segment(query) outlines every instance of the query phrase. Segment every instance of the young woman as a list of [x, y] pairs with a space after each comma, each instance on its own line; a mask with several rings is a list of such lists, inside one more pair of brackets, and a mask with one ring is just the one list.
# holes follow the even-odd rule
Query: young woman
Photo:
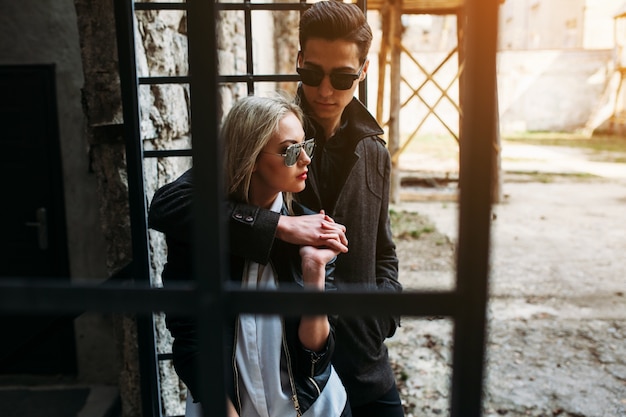
[[[229, 412], [240, 417], [350, 416], [345, 389], [330, 362], [334, 347], [334, 320], [325, 315], [289, 317], [267, 315], [241, 314], [234, 321], [232, 345], [228, 347], [232, 363], [232, 386], [229, 390]], [[293, 201], [292, 194], [304, 190], [315, 141], [304, 136], [302, 112], [296, 104], [282, 98], [266, 98], [251, 96], [239, 100], [226, 116], [221, 131], [224, 148], [226, 191], [236, 213], [232, 216], [244, 225], [248, 220], [247, 213], [237, 213], [237, 206], [263, 208], [281, 215], [312, 214], [310, 210]], [[261, 264], [246, 256], [234, 255], [241, 252], [231, 250], [230, 268], [232, 280], [239, 281], [244, 289], [272, 290], [280, 286], [297, 285], [303, 288], [322, 291], [331, 287], [333, 262], [339, 251], [330, 247], [298, 246], [275, 239], [272, 243], [269, 263]], [[174, 360], [176, 369], [193, 396], [197, 389], [196, 377], [193, 373], [197, 357], [195, 332], [189, 332], [189, 324], [177, 318], [168, 320], [168, 326], [174, 337]], [[175, 193], [185, 186], [187, 174], [156, 192], [153, 204], [165, 194]], [[343, 226], [326, 228], [325, 240], [341, 240]], [[176, 265], [169, 265], [175, 260], [168, 254], [168, 265], [164, 273], [164, 282], [176, 275]], [[188, 402], [187, 416], [199, 415], [199, 404]], [[177, 253], [177, 239], [168, 237], [169, 253]], [[158, 224], [158, 215], [153, 214], [152, 224]], [[231, 233], [237, 233], [237, 226], [232, 226]], [[332, 225], [332, 219], [326, 217], [326, 221]]]

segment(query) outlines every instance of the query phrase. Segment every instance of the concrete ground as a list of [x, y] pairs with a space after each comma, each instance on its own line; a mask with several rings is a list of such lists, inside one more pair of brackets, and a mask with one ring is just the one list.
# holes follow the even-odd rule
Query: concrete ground
[[[582, 149], [505, 144], [502, 155], [503, 179], [503, 199], [493, 210], [488, 340], [485, 389], [484, 416], [546, 416], [611, 417], [626, 416], [626, 164], [595, 161]], [[408, 416], [439, 416], [448, 414], [452, 322], [442, 318], [405, 318], [397, 334], [387, 342], [397, 371]], [[429, 256], [428, 250], [413, 251], [410, 242], [397, 242], [401, 266], [401, 280], [407, 289], [448, 289], [453, 287], [455, 274], [452, 248], [439, 253], [448, 261], [423, 263], [420, 257]], [[417, 212], [428, 217], [453, 245], [456, 239], [458, 208], [453, 198], [414, 199], [395, 205], [394, 209]], [[434, 163], [432, 169], [449, 166], [445, 163]], [[407, 189], [405, 196], [423, 191]], [[405, 161], [406, 165], [415, 166], [418, 161]], [[442, 190], [443, 194], [454, 195], [450, 190]]]

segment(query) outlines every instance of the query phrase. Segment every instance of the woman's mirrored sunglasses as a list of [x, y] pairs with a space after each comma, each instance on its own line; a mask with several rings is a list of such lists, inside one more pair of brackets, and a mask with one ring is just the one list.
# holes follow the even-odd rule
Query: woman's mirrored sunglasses
[[[361, 65], [357, 73], [356, 74], [350, 73], [332, 72], [329, 74], [330, 82], [333, 88], [337, 90], [347, 90], [351, 88], [355, 80], [357, 80], [361, 75], [366, 59]], [[323, 79], [326, 74], [322, 71], [318, 69], [313, 69], [297, 67], [296, 70], [300, 76], [302, 83], [308, 86], [316, 87], [320, 85]]]
[[304, 149], [309, 158], [313, 157], [315, 146], [315, 140], [316, 139], [312, 138], [300, 143], [290, 145], [286, 149], [284, 153], [279, 153], [277, 154], [269, 152], [263, 152], [283, 156], [284, 158], [284, 162], [286, 166], [291, 167], [297, 162], [301, 152]]

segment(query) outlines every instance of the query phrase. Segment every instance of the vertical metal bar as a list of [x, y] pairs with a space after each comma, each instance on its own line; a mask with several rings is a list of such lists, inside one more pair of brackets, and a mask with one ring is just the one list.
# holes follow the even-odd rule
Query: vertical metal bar
[[[128, 188], [133, 258], [132, 262], [133, 276], [137, 282], [150, 283], [150, 264], [148, 244], [147, 210], [145, 197], [143, 169], [143, 150], [140, 137], [138, 87], [137, 72], [134, 47], [134, 3], [129, 0], [114, 0], [120, 80], [122, 93]], [[158, 366], [153, 315], [149, 312], [137, 315], [137, 336], [138, 340], [142, 410], [144, 417], [162, 415]]]
[[392, 0], [388, 7], [388, 35], [390, 48], [389, 109], [388, 136], [388, 149], [392, 157], [392, 164], [390, 186], [390, 199], [392, 203], [398, 203], [400, 200], [401, 181], [399, 171], [399, 158], [395, 157], [398, 151], [401, 147], [400, 142], [400, 125], [401, 95], [401, 63], [402, 47], [401, 49], [402, 35], [401, 23], [402, 13], [402, 5], [401, 0]]
[[483, 380], [486, 332], [486, 306], [487, 302], [491, 206], [491, 189], [494, 161], [492, 148], [494, 141], [497, 116], [495, 98], [496, 74], [496, 59], [498, 0], [467, 0], [465, 7], [467, 21], [465, 37], [466, 54], [465, 63], [464, 103], [460, 146], [459, 243], [457, 265], [457, 290], [463, 300], [460, 313], [455, 319], [451, 408], [451, 415], [467, 417], [480, 416], [482, 411]]
[[[246, 58], [246, 71], [248, 75], [254, 75], [253, 49], [252, 34], [252, 21], [250, 4], [250, 0], [245, 0], [244, 18], [245, 32]], [[253, 95], [255, 87], [254, 88], [254, 84], [251, 80], [247, 82], [248, 95]]]
[[[361, 82], [359, 85], [358, 90], [359, 99], [366, 107], [368, 102], [367, 93], [367, 80], [364, 81], [366, 82]], [[367, 0], [357, 0], [356, 4], [362, 10], [364, 14], [367, 14]]]
[[225, 258], [225, 249], [228, 245], [225, 225], [220, 209], [222, 198], [222, 168], [218, 135], [219, 114], [218, 110], [216, 16], [215, 2], [203, 0], [188, 0], [188, 44], [190, 73], [191, 123], [193, 157], [195, 235], [194, 240], [194, 276], [198, 285], [198, 312], [197, 316], [199, 341], [199, 369], [201, 393], [200, 400], [204, 405], [204, 415], [226, 416], [226, 395], [224, 383], [214, 378], [223, 378], [227, 366], [224, 362], [223, 334], [224, 326], [224, 299], [222, 282], [226, 275]]
[[457, 31], [458, 67], [461, 71], [459, 75], [459, 88], [458, 92], [459, 102], [459, 144], [461, 141], [461, 137], [463, 137], [463, 109], [465, 106], [464, 94], [465, 78], [465, 55], [466, 57], [465, 48], [466, 48], [465, 41], [466, 13], [465, 9], [463, 7], [459, 7], [456, 11]]

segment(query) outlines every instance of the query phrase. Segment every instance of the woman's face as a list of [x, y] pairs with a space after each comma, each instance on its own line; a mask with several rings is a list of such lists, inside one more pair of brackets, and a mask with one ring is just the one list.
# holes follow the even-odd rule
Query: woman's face
[[308, 166], [311, 160], [308, 154], [302, 149], [295, 163], [291, 166], [285, 165], [285, 157], [279, 154], [284, 154], [288, 146], [301, 143], [305, 140], [305, 134], [302, 125], [297, 117], [293, 113], [289, 113], [279, 122], [278, 131], [269, 141], [258, 156], [252, 176], [250, 187], [250, 200], [252, 204], [265, 208], [269, 208], [279, 192], [291, 192], [296, 193], [302, 191], [305, 187], [305, 182], [307, 178]]

